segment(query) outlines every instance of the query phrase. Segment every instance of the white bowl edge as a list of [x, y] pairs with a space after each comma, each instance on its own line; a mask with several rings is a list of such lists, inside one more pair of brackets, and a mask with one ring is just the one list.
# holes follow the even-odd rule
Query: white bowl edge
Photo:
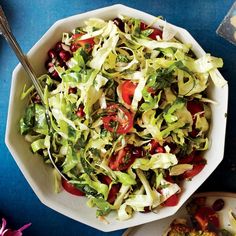
[[[42, 203], [55, 210], [61, 213], [88, 225], [89, 225], [91, 221], [85, 220], [78, 215], [74, 212], [72, 212], [59, 203], [54, 201], [54, 198], [48, 198], [48, 194], [45, 194], [38, 186], [33, 177], [29, 174], [27, 169], [24, 164], [20, 161], [20, 157], [15, 151], [10, 138], [10, 133], [9, 133], [11, 121], [11, 114], [13, 111], [13, 96], [16, 90], [15, 84], [15, 80], [17, 80], [17, 75], [22, 68], [19, 64], [13, 72], [13, 77], [11, 89], [7, 122], [6, 131], [5, 141], [7, 146], [19, 167], [35, 193], [38, 197]], [[40, 43], [45, 42], [52, 37], [48, 35], [56, 30], [60, 25], [62, 23], [66, 21], [72, 21], [79, 18], [89, 18], [88, 13], [92, 16], [95, 14], [103, 15], [101, 14], [105, 11], [115, 11], [117, 15], [117, 13], [125, 12], [129, 12], [127, 15], [138, 17], [136, 16], [139, 15], [139, 18], [144, 19], [148, 21], [147, 19], [153, 19], [154, 17], [147, 13], [142, 12], [120, 4], [117, 4], [110, 7], [106, 7], [101, 9], [91, 11], [91, 12], [68, 17], [64, 19], [57, 21], [53, 25], [32, 48], [27, 55], [30, 57], [40, 48]], [[144, 223], [153, 221], [160, 218], [157, 217], [159, 215], [147, 216], [145, 220], [143, 216], [138, 222], [137, 218], [138, 213], [134, 218], [126, 222], [113, 223], [113, 222], [109, 225], [105, 225], [99, 222], [90, 226], [101, 230], [107, 232], [124, 228], [133, 226]], [[175, 213], [178, 209], [187, 199], [202, 183], [196, 180], [198, 179], [202, 179], [205, 174], [209, 175], [217, 166], [223, 158], [224, 148], [222, 148], [220, 153], [217, 155], [221, 157], [219, 162], [214, 164], [216, 165], [210, 170], [206, 168], [203, 170], [201, 175], [195, 177], [195, 179], [198, 184], [195, 183], [195, 187], [191, 191], [188, 189], [189, 196], [186, 195], [181, 198], [178, 207], [170, 208], [169, 214], [165, 214], [165, 217]], [[186, 31], [186, 33], [191, 40], [195, 42], [194, 46], [198, 48], [200, 54], [206, 53], [200, 46], [186, 30], [178, 27], [178, 29]], [[225, 122], [221, 123], [223, 131], [222, 129], [221, 134], [225, 135], [226, 118]], [[227, 104], [228, 95], [226, 97], [221, 104]], [[228, 84], [222, 89], [226, 90], [226, 96], [228, 93]], [[226, 107], [225, 114], [227, 111]], [[161, 23], [164, 24], [164, 21]]]

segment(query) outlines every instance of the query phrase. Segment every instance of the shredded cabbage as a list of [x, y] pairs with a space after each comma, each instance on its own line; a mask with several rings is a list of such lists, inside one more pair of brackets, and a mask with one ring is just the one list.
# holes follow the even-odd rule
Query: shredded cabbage
[[[88, 199], [88, 206], [97, 208], [97, 218], [106, 215], [116, 210], [119, 220], [128, 220], [136, 211], [143, 212], [147, 207], [150, 211], [159, 206], [174, 194], [178, 194], [181, 190], [181, 182], [186, 171], [190, 172], [196, 163], [194, 158], [187, 163], [182, 162], [187, 157], [208, 149], [209, 145], [208, 132], [211, 118], [210, 105], [214, 105], [214, 101], [206, 96], [210, 78], [216, 86], [222, 87], [227, 83], [221, 76], [216, 69], [223, 66], [222, 59], [206, 54], [199, 58], [194, 57], [190, 44], [183, 43], [176, 38], [176, 30], [167, 23], [162, 30], [153, 29], [151, 25], [147, 26], [139, 19], [121, 16], [117, 26], [117, 21], [92, 18], [86, 20], [84, 26], [78, 27], [71, 32], [65, 32], [62, 36], [61, 46], [70, 56], [65, 60], [58, 54], [50, 61], [53, 66], [48, 69], [48, 75], [44, 75], [39, 78], [44, 91], [44, 108], [33, 86], [28, 88], [24, 86], [21, 99], [29, 98], [29, 103], [19, 123], [21, 133], [30, 144], [32, 151], [43, 156], [46, 163], [51, 163], [48, 154], [49, 149], [58, 167], [69, 180], [72, 185], [84, 193]], [[59, 192], [61, 188], [61, 177], [54, 171], [55, 192]], [[45, 116], [46, 109], [49, 110], [50, 129]]]

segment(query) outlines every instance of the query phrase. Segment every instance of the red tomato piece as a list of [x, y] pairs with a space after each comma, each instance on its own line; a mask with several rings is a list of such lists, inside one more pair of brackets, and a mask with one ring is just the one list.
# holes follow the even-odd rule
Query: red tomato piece
[[136, 158], [142, 157], [143, 155], [143, 151], [141, 148], [130, 145], [127, 145], [127, 146], [119, 151], [111, 157], [108, 166], [113, 170], [124, 171], [126, 170], [132, 165]]
[[193, 164], [206, 164], [206, 160], [201, 156], [197, 155], [195, 155], [193, 160], [192, 163]]
[[180, 176], [180, 178], [185, 179], [190, 179], [200, 173], [205, 166], [206, 165], [206, 161], [202, 156], [196, 155], [197, 154], [193, 151], [191, 154], [179, 160], [179, 163], [182, 164], [193, 164], [193, 168], [192, 169], [185, 172]]
[[84, 33], [77, 33], [79, 34], [74, 34], [72, 37], [73, 41], [72, 42], [71, 49], [72, 51], [76, 51], [79, 47], [83, 47], [87, 52], [91, 51], [95, 43], [94, 40], [94, 38], [80, 39], [83, 34]]
[[85, 196], [85, 193], [80, 190], [70, 183], [63, 178], [62, 178], [61, 182], [64, 189], [68, 192], [74, 195], [81, 196]]
[[160, 29], [154, 28], [149, 28], [151, 27], [147, 28], [147, 25], [145, 23], [141, 22], [140, 27], [141, 30], [153, 29], [153, 31], [148, 37], [154, 40], [156, 40], [156, 37], [159, 36], [160, 36], [161, 39], [162, 37], [162, 33], [163, 33]]
[[87, 38], [89, 39], [78, 40], [74, 43], [81, 45], [79, 46], [85, 47], [87, 43], [88, 47], [92, 48], [93, 47], [95, 43], [93, 38]]
[[179, 197], [178, 194], [175, 194], [173, 195], [167, 199], [164, 203], [162, 203], [163, 206], [168, 207], [176, 206], [177, 205], [179, 201]]
[[175, 181], [174, 182], [173, 177], [168, 174], [165, 178], [165, 180], [171, 183], [174, 183]]
[[81, 33], [78, 33], [73, 35], [72, 34], [72, 39], [74, 39], [74, 40], [79, 38], [83, 35], [85, 34]]
[[121, 88], [122, 98], [126, 104], [131, 105], [134, 93], [137, 86], [138, 85], [134, 83], [128, 80], [126, 81], [121, 84]]
[[133, 114], [127, 110], [127, 109], [122, 106], [118, 104], [109, 104], [107, 108], [107, 116], [102, 117], [103, 122], [104, 126], [105, 129], [111, 132], [115, 132], [119, 134], [123, 134], [127, 133], [132, 129], [133, 125]]
[[205, 166], [207, 164], [194, 164], [192, 169], [190, 170], [188, 170], [181, 175], [182, 178], [185, 179], [190, 179], [200, 173]]
[[195, 152], [190, 153], [189, 155], [185, 156], [179, 160], [179, 164], [191, 164], [193, 162], [194, 158]]
[[135, 156], [133, 156], [128, 152], [127, 148], [123, 148], [116, 154], [111, 157], [109, 163], [109, 167], [113, 170], [119, 170], [117, 171], [127, 170], [132, 163], [134, 162], [135, 158]]
[[208, 228], [213, 226], [214, 227], [217, 229], [219, 229], [219, 219], [217, 214], [212, 208], [204, 206], [197, 210], [197, 211], [194, 216], [194, 217], [197, 222], [199, 226], [202, 230], [207, 230]]

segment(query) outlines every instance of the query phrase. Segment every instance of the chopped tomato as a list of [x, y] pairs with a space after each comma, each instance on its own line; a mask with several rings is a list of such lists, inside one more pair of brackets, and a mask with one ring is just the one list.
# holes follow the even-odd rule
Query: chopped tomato
[[190, 179], [200, 173], [205, 166], [206, 165], [206, 161], [203, 157], [198, 155], [193, 151], [192, 153], [185, 157], [179, 160], [179, 163], [182, 164], [192, 164], [193, 166], [194, 167], [190, 170], [185, 171], [180, 177], [182, 179]]
[[116, 153], [111, 157], [108, 166], [113, 170], [123, 171], [128, 169], [133, 163], [135, 160], [135, 159], [143, 156], [143, 151], [140, 147], [136, 147], [132, 145], [127, 145], [127, 146]]
[[192, 169], [190, 170], [185, 171], [181, 176], [183, 179], [190, 179], [200, 173], [205, 166], [207, 164], [194, 164]]
[[190, 153], [189, 155], [185, 156], [179, 160], [179, 164], [191, 164], [194, 159], [195, 152]]
[[122, 98], [126, 104], [131, 105], [134, 93], [137, 86], [138, 85], [134, 83], [128, 80], [126, 81], [121, 84], [121, 88]]
[[81, 196], [85, 196], [85, 193], [80, 190], [70, 183], [63, 178], [62, 178], [61, 182], [64, 189], [68, 192], [74, 195]]
[[156, 37], [159, 36], [162, 38], [162, 33], [163, 33], [160, 29], [147, 27], [147, 25], [145, 23], [141, 22], [140, 27], [141, 31], [142, 30], [152, 29], [153, 31], [148, 37], [154, 40], [156, 40]]
[[83, 34], [81, 33], [77, 33], [79, 34], [74, 34], [72, 37], [73, 41], [72, 42], [71, 48], [74, 49], [71, 51], [76, 51], [76, 49], [80, 48], [78, 47], [83, 47], [87, 52], [91, 51], [95, 43], [94, 40], [94, 38], [80, 39]]
[[198, 224], [201, 229], [202, 230], [206, 230], [213, 227], [217, 229], [219, 228], [219, 219], [217, 214], [212, 208], [204, 206], [197, 210], [197, 211], [194, 216], [194, 217]]
[[125, 134], [129, 132], [132, 129], [133, 125], [133, 114], [130, 112], [124, 107], [118, 104], [111, 104], [107, 106], [107, 115], [102, 117], [102, 119], [104, 126], [105, 129], [111, 132], [115, 132], [119, 134]]
[[121, 185], [119, 184], [116, 184], [112, 185], [112, 186], [109, 192], [107, 200], [110, 204], [113, 204], [115, 201], [117, 197], [117, 195], [120, 189]]
[[201, 156], [196, 154], [194, 157], [193, 162], [192, 160], [192, 164], [206, 164], [206, 160]]
[[179, 197], [178, 194], [175, 194], [173, 195], [167, 199], [164, 203], [161, 204], [164, 206], [171, 207], [172, 206], [176, 206], [177, 205], [179, 201]]
[[78, 40], [75, 42], [76, 44], [86, 48], [87, 47], [88, 48], [92, 48], [93, 47], [95, 43], [93, 38], [87, 38], [89, 39]]
[[73, 35], [72, 36], [73, 41], [74, 40], [79, 38], [83, 35], [85, 34], [82, 33], [78, 33]]

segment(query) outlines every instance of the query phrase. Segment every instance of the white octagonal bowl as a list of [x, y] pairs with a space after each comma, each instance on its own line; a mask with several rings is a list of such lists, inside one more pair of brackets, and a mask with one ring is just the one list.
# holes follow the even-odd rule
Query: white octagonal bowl
[[[44, 164], [43, 159], [31, 153], [29, 145], [19, 133], [19, 121], [25, 110], [27, 101], [20, 100], [20, 94], [25, 83], [30, 83], [21, 65], [17, 65], [13, 73], [7, 124], [5, 141], [8, 148], [25, 177], [35, 193], [42, 202], [49, 207], [71, 218], [95, 228], [107, 232], [125, 228], [164, 218], [173, 215], [181, 206], [208, 177], [216, 168], [223, 159], [228, 96], [228, 84], [222, 88], [218, 88], [211, 85], [208, 92], [210, 98], [217, 102], [217, 105], [212, 106], [212, 116], [211, 129], [209, 135], [211, 142], [211, 147], [205, 154], [208, 163], [201, 173], [194, 177], [193, 180], [185, 183], [180, 200], [177, 206], [162, 208], [158, 214], [150, 213], [147, 214], [137, 213], [129, 220], [122, 222], [118, 221], [115, 214], [110, 214], [107, 218], [110, 224], [104, 224], [96, 219], [95, 208], [88, 208], [86, 204], [87, 198], [74, 196], [64, 191], [56, 195], [53, 190], [53, 181], [52, 168]], [[113, 5], [113, 6], [100, 9], [77, 15], [57, 21], [42, 37], [32, 48], [27, 55], [35, 70], [38, 75], [45, 73], [44, 65], [47, 55], [47, 51], [60, 39], [63, 32], [68, 32], [80, 25], [87, 19], [91, 17], [98, 17], [106, 20], [116, 18], [119, 14], [123, 14], [140, 19], [147, 23], [151, 23], [155, 18], [154, 16], [122, 5]], [[172, 25], [178, 32], [176, 37], [183, 42], [192, 44], [192, 49], [198, 58], [206, 53], [190, 34], [185, 29]], [[165, 21], [159, 20], [154, 26], [158, 27], [164, 25]]]

